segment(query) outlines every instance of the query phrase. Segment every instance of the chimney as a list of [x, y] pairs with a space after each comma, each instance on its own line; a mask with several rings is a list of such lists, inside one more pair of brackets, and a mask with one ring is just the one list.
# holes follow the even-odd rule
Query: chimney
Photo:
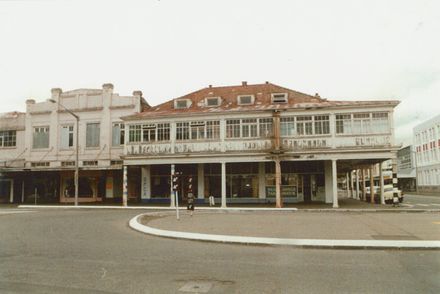
[[35, 100], [33, 99], [27, 99], [25, 103], [27, 104], [25, 105], [35, 104]]
[[52, 88], [51, 91], [51, 99], [52, 99], [58, 102], [59, 100], [59, 98], [62, 93], [62, 89], [60, 88]]
[[269, 81], [266, 81], [265, 84], [269, 84]]
[[136, 91], [133, 91], [132, 95], [138, 98], [141, 98], [143, 94], [142, 91], [138, 90], [134, 90]]
[[212, 88], [212, 85], [210, 83], [209, 88]]
[[247, 81], [242, 81], [242, 86], [247, 86]]
[[102, 85], [103, 90], [112, 92], [114, 88], [113, 84], [111, 83], [106, 83]]
[[315, 97], [317, 98], [321, 98], [319, 94], [320, 93], [315, 93]]

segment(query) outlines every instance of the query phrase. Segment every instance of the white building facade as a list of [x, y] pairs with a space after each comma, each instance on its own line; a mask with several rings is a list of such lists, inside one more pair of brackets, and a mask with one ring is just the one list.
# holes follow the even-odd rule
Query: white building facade
[[[132, 96], [121, 96], [113, 91], [113, 84], [104, 84], [102, 89], [81, 89], [64, 92], [58, 88], [52, 89], [52, 97], [43, 102], [36, 102], [32, 99], [26, 100], [26, 113], [10, 113], [0, 117], [0, 167], [2, 186], [3, 202], [27, 203], [69, 203], [74, 201], [74, 173], [76, 153], [76, 119], [66, 109], [79, 116], [78, 142], [79, 166], [79, 202], [97, 202], [105, 200], [111, 201], [122, 197], [122, 163], [121, 156], [124, 151], [124, 124], [120, 117], [142, 111], [142, 109], [149, 107], [143, 98], [141, 91], [135, 91]], [[7, 193], [11, 197], [4, 197]]]
[[430, 193], [440, 193], [440, 115], [439, 115], [419, 125], [414, 128], [414, 141], [416, 156], [417, 182], [417, 188], [419, 192]]
[[338, 205], [337, 175], [346, 175], [353, 191], [353, 171], [371, 167], [388, 159], [395, 159], [398, 148], [394, 143], [393, 112], [399, 101], [332, 101], [301, 93], [269, 83], [250, 85], [245, 82], [238, 86], [208, 87], [148, 109], [141, 113], [124, 117], [125, 129], [125, 145], [123, 161], [128, 170], [128, 190], [132, 181], [141, 183], [140, 201], [172, 203], [171, 175], [175, 172], [180, 172], [178, 194], [180, 201], [185, 200], [190, 180], [195, 183], [191, 190], [196, 194], [198, 202], [207, 202], [208, 196], [214, 196], [222, 206], [232, 203], [275, 203], [279, 206], [289, 203], [318, 201]]

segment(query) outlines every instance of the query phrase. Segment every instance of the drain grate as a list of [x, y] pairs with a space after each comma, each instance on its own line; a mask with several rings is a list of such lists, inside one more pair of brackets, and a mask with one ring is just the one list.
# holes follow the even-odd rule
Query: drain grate
[[192, 281], [188, 282], [178, 290], [181, 292], [200, 293], [207, 293], [211, 289], [213, 284], [211, 282], [197, 281]]

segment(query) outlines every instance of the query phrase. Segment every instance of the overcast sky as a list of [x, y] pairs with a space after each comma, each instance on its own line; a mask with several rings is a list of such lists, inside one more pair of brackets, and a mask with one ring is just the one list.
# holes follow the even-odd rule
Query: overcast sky
[[135, 90], [142, 90], [148, 102], [154, 105], [209, 85], [235, 85], [247, 80], [249, 84], [268, 81], [302, 92], [313, 94], [317, 92], [323, 97], [335, 100], [397, 99], [403, 101], [396, 109], [395, 117], [397, 142], [410, 145], [413, 126], [438, 114], [440, 107], [436, 99], [440, 98], [440, 1], [371, 1], [255, 1], [173, 1], [169, 0], [141, 1], [90, 1], [49, 0], [19, 1], [0, 0], [0, 112], [25, 111], [25, 99], [32, 98], [41, 101], [50, 97], [50, 88], [59, 87], [65, 91], [77, 88], [100, 88], [103, 83], [112, 82], [117, 93], [128, 96]]

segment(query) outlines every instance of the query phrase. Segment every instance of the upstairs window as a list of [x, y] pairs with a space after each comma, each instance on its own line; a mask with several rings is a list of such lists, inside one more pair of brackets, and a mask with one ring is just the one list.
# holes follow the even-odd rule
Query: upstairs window
[[287, 93], [274, 93], [276, 94], [272, 94], [272, 103], [275, 104], [281, 104], [286, 103], [288, 102], [288, 98]]
[[49, 148], [49, 127], [45, 126], [46, 127], [34, 127], [33, 138], [33, 148], [37, 149], [42, 148]]
[[113, 123], [112, 134], [112, 145], [115, 146], [119, 146], [124, 145], [125, 135], [125, 127], [124, 123], [115, 123], [114, 125]]
[[281, 117], [280, 120], [281, 136], [286, 137], [295, 135], [295, 120], [293, 116], [291, 117]]
[[207, 121], [206, 124], [206, 135], [207, 139], [216, 139], [220, 138], [220, 122], [218, 121]]
[[154, 124], [145, 124], [143, 125], [142, 126], [142, 141], [145, 142], [156, 141], [156, 125]]
[[190, 107], [191, 103], [192, 102], [188, 99], [178, 99], [180, 100], [175, 100], [174, 103], [174, 108], [177, 109], [185, 109]]
[[339, 134], [351, 134], [352, 132], [352, 127], [351, 114], [340, 114], [336, 115], [336, 133]]
[[16, 131], [14, 130], [12, 130], [7, 131], [0, 131], [0, 148], [5, 147], [15, 147], [16, 145]]
[[327, 115], [324, 115], [320, 116], [314, 116], [314, 120], [315, 134], [328, 134], [330, 133], [329, 116]]
[[197, 122], [197, 121], [190, 123], [191, 133], [191, 139], [194, 140], [200, 140], [205, 139], [205, 122], [201, 121]]
[[371, 133], [371, 126], [370, 113], [357, 113], [353, 114], [353, 133], [356, 134], [362, 134]]
[[252, 95], [240, 95], [237, 97], [237, 101], [238, 105], [250, 105], [254, 103], [254, 96]]
[[188, 140], [190, 132], [189, 131], [189, 122], [181, 122], [176, 124], [176, 139], [179, 140]]
[[231, 120], [227, 120], [226, 123], [226, 137], [229, 138], [240, 138], [240, 119], [233, 119]]
[[73, 142], [74, 138], [73, 134], [74, 130], [74, 126], [72, 125], [61, 126], [61, 132], [60, 136], [61, 140], [60, 144], [62, 149], [66, 149], [74, 147], [73, 146]]
[[100, 143], [100, 123], [88, 123], [86, 127], [86, 147], [99, 147]]
[[298, 116], [296, 119], [296, 124], [297, 134], [300, 135], [313, 135], [313, 127], [312, 116]]
[[372, 128], [375, 133], [386, 133], [390, 131], [390, 127], [389, 123], [388, 114], [387, 112], [379, 112], [375, 113], [372, 113]]
[[258, 128], [257, 119], [242, 119], [242, 136], [243, 138], [256, 137], [258, 136]]
[[209, 98], [205, 98], [205, 105], [208, 107], [215, 107], [220, 105], [220, 97], [207, 97]]
[[260, 137], [270, 138], [273, 134], [273, 119], [271, 118], [260, 118], [259, 121], [259, 131]]

